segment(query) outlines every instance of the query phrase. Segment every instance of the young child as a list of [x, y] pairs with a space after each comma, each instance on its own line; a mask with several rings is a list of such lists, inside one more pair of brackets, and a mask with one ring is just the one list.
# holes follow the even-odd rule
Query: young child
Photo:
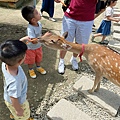
[[[0, 47], [0, 58], [2, 62], [2, 68], [4, 83], [4, 97], [5, 103], [8, 108], [10, 111], [14, 118], [16, 120], [20, 119], [21, 120], [32, 120], [30, 117], [30, 111], [29, 104], [27, 100], [27, 87], [28, 85], [26, 76], [21, 66], [20, 66], [23, 62], [25, 57], [25, 53], [27, 49], [27, 48], [26, 44], [19, 40], [8, 40], [4, 42], [3, 42]], [[27, 39], [28, 39], [28, 37], [25, 37], [20, 40]]]
[[108, 0], [107, 3], [108, 6], [105, 11], [105, 16], [101, 23], [100, 27], [98, 28], [97, 33], [92, 35], [92, 39], [90, 40], [94, 41], [94, 38], [100, 36], [102, 36], [102, 41], [101, 42], [105, 40], [106, 36], [110, 35], [111, 29], [111, 21], [119, 22], [120, 20], [120, 19], [114, 18], [115, 17], [119, 17], [120, 15], [116, 14], [117, 15], [114, 14], [113, 16], [113, 7], [117, 4], [117, 0]]
[[[29, 74], [31, 78], [36, 78], [36, 74], [34, 70], [33, 69], [33, 65], [36, 64], [37, 69], [36, 69], [39, 73], [44, 74], [46, 74], [46, 72], [40, 65], [40, 64], [42, 60], [42, 56], [43, 56], [41, 43], [37, 42], [37, 43], [28, 42], [27, 44], [28, 50], [26, 51], [26, 55], [24, 63], [28, 65], [29, 70]], [[40, 22], [39, 21], [41, 18], [40, 13], [38, 13], [37, 9], [32, 6], [26, 6], [24, 7], [23, 7], [21, 11], [23, 18], [29, 22], [27, 29], [27, 34], [31, 39], [36, 38], [41, 36], [42, 28], [42, 26]]]

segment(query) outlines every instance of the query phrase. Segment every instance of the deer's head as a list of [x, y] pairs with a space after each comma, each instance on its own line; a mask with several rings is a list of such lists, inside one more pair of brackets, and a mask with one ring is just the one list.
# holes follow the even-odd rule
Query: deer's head
[[64, 36], [60, 36], [52, 34], [48, 37], [41, 37], [40, 40], [41, 43], [50, 48], [54, 49], [67, 50], [71, 49], [71, 47], [68, 43], [67, 45], [67, 41], [65, 40], [66, 36], [67, 38], [68, 32], [66, 32], [62, 35]]

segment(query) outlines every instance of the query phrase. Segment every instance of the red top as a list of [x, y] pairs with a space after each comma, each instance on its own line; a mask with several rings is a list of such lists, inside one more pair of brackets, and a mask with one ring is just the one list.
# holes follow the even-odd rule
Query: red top
[[65, 13], [65, 17], [66, 16], [73, 19], [81, 21], [89, 21], [94, 20], [94, 16], [96, 7], [97, 0], [71, 0], [69, 7], [69, 9], [68, 7]]

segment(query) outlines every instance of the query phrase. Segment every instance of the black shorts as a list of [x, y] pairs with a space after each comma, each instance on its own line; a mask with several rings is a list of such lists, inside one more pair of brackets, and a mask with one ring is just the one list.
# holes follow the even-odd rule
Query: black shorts
[[101, 1], [99, 0], [96, 5], [96, 9], [95, 14], [97, 14], [99, 12], [103, 9], [105, 9], [106, 6], [104, 1]]

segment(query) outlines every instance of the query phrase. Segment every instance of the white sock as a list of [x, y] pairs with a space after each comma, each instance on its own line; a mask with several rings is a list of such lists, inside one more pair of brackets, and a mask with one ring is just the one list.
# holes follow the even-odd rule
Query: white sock
[[60, 58], [60, 62], [64, 62], [64, 59]]

